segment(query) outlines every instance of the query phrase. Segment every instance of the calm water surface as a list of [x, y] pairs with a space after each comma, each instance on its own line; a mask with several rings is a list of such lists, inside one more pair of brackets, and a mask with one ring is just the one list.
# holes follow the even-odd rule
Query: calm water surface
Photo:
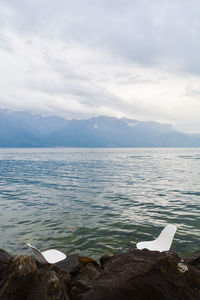
[[178, 230], [171, 248], [184, 257], [200, 248], [200, 149], [68, 149], [64, 148], [54, 149], [0, 149], [0, 247], [12, 254], [31, 253], [25, 243], [30, 242], [43, 250], [53, 247], [68, 253], [76, 252], [96, 258], [106, 253], [120, 252], [135, 247], [136, 241], [147, 240], [157, 236], [162, 228], [168, 223], [177, 224]]

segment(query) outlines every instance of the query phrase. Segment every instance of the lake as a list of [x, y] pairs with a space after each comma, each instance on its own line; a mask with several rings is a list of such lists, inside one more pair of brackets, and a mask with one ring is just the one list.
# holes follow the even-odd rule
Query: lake
[[140, 149], [136, 148], [124, 149], [90, 149], [54, 148], [26, 149], [0, 148], [0, 247], [14, 255], [22, 253], [31, 254], [25, 243], [29, 242], [43, 250], [53, 247], [67, 253], [78, 253], [96, 258], [106, 253], [121, 252], [135, 247], [136, 241], [150, 240], [158, 235], [163, 227], [168, 223], [176, 224], [178, 229], [171, 249], [184, 257], [200, 249], [200, 149], [176, 149], [172, 148], [164, 149]]

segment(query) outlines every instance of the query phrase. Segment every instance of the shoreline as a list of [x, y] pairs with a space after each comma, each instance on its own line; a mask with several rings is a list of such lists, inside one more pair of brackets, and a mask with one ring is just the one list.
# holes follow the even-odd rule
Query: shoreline
[[99, 258], [99, 263], [93, 259], [76, 254], [68, 255], [66, 259], [58, 263], [49, 265], [42, 265], [35, 261], [34, 257], [27, 255], [20, 255], [17, 257], [13, 257], [4, 250], [0, 250], [0, 300], [67, 300], [106, 300], [141, 299], [156, 300], [162, 299], [169, 300], [174, 299], [185, 300], [187, 299], [196, 300], [200, 299], [200, 251], [198, 251], [183, 261], [175, 252], [171, 251], [159, 252], [157, 251], [141, 250], [134, 249], [120, 254], [113, 254], [104, 255]]

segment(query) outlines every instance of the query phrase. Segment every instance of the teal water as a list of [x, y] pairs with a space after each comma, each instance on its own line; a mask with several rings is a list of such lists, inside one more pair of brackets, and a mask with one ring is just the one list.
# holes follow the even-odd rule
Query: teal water
[[50, 148], [46, 149], [0, 149], [0, 247], [12, 254], [31, 253], [25, 243], [30, 242], [43, 250], [53, 247], [68, 253], [78, 253], [96, 258], [106, 253], [121, 252], [135, 247], [136, 241], [147, 240], [157, 236], [162, 228], [168, 223], [176, 224], [178, 228], [172, 248], [183, 257], [195, 251], [200, 249], [200, 149], [83, 149]]

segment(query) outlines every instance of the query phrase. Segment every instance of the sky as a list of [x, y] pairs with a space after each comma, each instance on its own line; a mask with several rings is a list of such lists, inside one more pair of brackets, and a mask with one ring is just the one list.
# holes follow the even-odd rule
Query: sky
[[110, 116], [120, 118], [124, 117], [144, 121], [155, 121], [163, 123], [170, 123], [177, 130], [189, 133], [200, 133], [200, 0], [72, 0], [0, 0], [0, 108], [29, 111], [35, 114], [50, 115], [56, 115], [70, 119], [85, 119], [98, 116]]

